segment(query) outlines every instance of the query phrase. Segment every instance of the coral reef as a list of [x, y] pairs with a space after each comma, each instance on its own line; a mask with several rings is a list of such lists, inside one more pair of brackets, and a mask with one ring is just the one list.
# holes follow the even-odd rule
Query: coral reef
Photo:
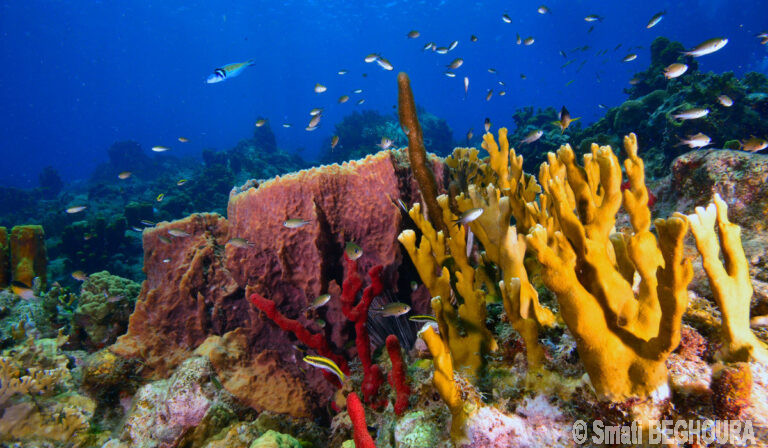
[[8, 235], [6, 227], [0, 227], [0, 288], [5, 287], [10, 283], [10, 256]]

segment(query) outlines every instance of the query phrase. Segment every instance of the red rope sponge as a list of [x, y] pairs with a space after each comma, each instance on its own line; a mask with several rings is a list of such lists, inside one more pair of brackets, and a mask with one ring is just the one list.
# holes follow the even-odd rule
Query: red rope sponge
[[347, 396], [347, 410], [353, 425], [353, 430], [355, 446], [357, 448], [376, 448], [373, 440], [367, 429], [367, 424], [365, 418], [365, 414], [363, 405], [358, 396], [354, 391]]
[[401, 416], [404, 411], [408, 408], [411, 390], [407, 383], [406, 367], [402, 357], [400, 345], [398, 339], [395, 335], [390, 334], [386, 339], [386, 346], [392, 365], [392, 369], [389, 374], [389, 383], [395, 389], [397, 396], [394, 408], [396, 415]]

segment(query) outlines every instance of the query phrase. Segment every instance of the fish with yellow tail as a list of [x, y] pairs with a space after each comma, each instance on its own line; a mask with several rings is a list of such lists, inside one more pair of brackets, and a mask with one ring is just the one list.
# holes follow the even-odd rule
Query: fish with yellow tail
[[342, 384], [345, 382], [345, 376], [337, 364], [328, 358], [320, 356], [304, 356], [303, 361], [315, 367], [328, 372], [334, 375], [339, 379]]
[[255, 60], [250, 60], [245, 62], [228, 64], [222, 67], [215, 69], [211, 75], [206, 79], [206, 83], [209, 84], [218, 83], [240, 75], [245, 68], [255, 64]]
[[561, 134], [564, 133], [564, 130], [567, 129], [572, 122], [581, 118], [579, 117], [575, 118], [571, 118], [569, 111], [563, 106], [559, 115], [559, 121], [553, 121], [552, 124], [553, 124], [561, 129]]
[[358, 259], [363, 255], [363, 251], [361, 247], [353, 242], [351, 241], [346, 243], [345, 249], [345, 253], [349, 260], [354, 261]]

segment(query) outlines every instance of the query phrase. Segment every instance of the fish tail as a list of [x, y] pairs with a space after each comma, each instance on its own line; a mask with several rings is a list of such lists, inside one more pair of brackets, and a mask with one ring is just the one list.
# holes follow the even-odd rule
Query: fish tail
[[251, 59], [247, 61], [246, 60], [246, 64], [249, 66], [257, 64], [256, 63], [255, 59]]

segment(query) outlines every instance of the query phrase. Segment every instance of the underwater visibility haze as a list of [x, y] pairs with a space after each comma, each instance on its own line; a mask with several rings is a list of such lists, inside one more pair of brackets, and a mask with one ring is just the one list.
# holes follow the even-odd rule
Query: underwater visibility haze
[[[0, 1], [0, 303], [0, 446], [59, 447], [344, 447], [349, 448], [657, 446], [663, 421], [711, 425], [711, 433], [690, 435], [679, 446], [768, 446], [768, 4], [765, 0], [619, 1], [353, 1], [214, 2]], [[624, 426], [626, 438], [612, 440], [604, 425]]]

